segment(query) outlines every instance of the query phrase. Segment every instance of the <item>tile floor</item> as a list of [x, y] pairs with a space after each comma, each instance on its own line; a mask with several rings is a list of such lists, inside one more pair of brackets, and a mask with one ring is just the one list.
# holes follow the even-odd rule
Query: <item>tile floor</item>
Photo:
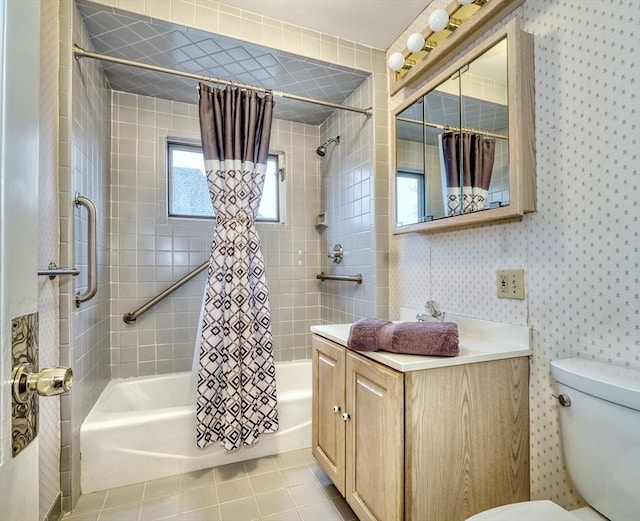
[[357, 521], [356, 516], [312, 456], [310, 448], [271, 456], [122, 487], [81, 496], [74, 511], [64, 516], [63, 521], [249, 521], [256, 520], [291, 521]]

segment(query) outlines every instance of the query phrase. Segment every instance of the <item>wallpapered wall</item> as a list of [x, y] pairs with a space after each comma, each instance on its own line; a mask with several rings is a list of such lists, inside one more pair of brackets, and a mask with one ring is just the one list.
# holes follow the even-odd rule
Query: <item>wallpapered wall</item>
[[[38, 267], [43, 270], [50, 262], [59, 260], [58, 185], [57, 165], [58, 161], [58, 80], [59, 68], [58, 50], [59, 28], [57, 2], [44, 2], [41, 6], [40, 25], [40, 98], [39, 169], [38, 201], [39, 205], [38, 225], [39, 229]], [[60, 490], [60, 409], [59, 400], [50, 398], [39, 400], [39, 446], [40, 478], [39, 519], [44, 519], [57, 501]], [[58, 288], [59, 279], [51, 280], [47, 277], [39, 277], [38, 285], [39, 341], [39, 368], [59, 366]], [[58, 512], [60, 505], [52, 509]]]
[[[570, 509], [582, 504], [564, 468], [552, 382], [549, 376], [549, 360], [578, 356], [640, 369], [638, 230], [640, 210], [637, 204], [638, 180], [638, 69], [640, 4], [633, 1], [579, 2], [551, 0], [528, 0], [512, 15], [522, 18], [524, 30], [535, 35], [535, 109], [537, 181], [537, 211], [518, 222], [481, 226], [446, 233], [395, 235], [391, 241], [391, 314], [397, 316], [399, 306], [422, 307], [427, 299], [437, 299], [446, 312], [488, 320], [529, 325], [533, 331], [533, 353], [530, 378], [531, 492], [533, 498], [549, 498]], [[498, 300], [495, 294], [495, 270], [499, 268], [524, 268], [526, 272], [526, 300]], [[388, 51], [402, 50], [410, 33], [426, 28], [428, 13], [447, 2], [434, 0]], [[402, 91], [391, 99], [391, 109], [412, 93]]]

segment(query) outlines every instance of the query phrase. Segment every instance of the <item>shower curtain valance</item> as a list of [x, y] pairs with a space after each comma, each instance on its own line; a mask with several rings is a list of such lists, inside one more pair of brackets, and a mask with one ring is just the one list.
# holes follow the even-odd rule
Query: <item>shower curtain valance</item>
[[199, 357], [197, 388], [197, 445], [202, 448], [219, 440], [228, 451], [256, 442], [261, 434], [278, 431], [277, 400], [268, 289], [260, 243], [255, 227], [255, 217], [259, 207], [269, 149], [273, 102], [271, 94], [260, 97], [254, 92], [238, 89], [217, 89], [201, 83], [199, 87], [199, 115], [206, 174], [216, 218], [196, 353]]

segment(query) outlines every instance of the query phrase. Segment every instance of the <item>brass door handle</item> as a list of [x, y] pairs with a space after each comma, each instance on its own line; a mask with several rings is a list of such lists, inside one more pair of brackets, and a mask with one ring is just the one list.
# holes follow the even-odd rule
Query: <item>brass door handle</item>
[[13, 367], [12, 392], [17, 403], [26, 403], [29, 397], [33, 392], [37, 392], [41, 396], [54, 396], [68, 392], [72, 385], [73, 375], [71, 368], [59, 367], [54, 367], [42, 369], [38, 372], [33, 372], [33, 366], [27, 363], [23, 363]]

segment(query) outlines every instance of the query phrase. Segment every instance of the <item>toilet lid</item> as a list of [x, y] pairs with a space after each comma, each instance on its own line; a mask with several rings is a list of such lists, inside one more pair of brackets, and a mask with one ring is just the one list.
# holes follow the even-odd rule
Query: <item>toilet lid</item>
[[547, 521], [579, 521], [579, 518], [552, 502], [547, 500], [541, 500], [537, 501], [533, 501], [510, 504], [498, 507], [479, 513], [467, 519], [466, 521], [538, 521], [542, 520]]

